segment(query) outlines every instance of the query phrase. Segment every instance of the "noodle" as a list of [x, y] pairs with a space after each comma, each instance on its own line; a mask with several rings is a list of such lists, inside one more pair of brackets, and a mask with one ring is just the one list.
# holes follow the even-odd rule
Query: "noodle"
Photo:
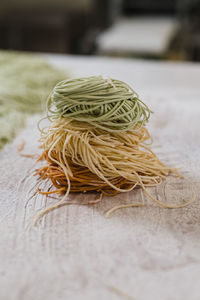
[[48, 117], [53, 120], [63, 117], [86, 122], [94, 127], [100, 128], [106, 131], [113, 132], [120, 132], [125, 131], [139, 124], [144, 125], [148, 122], [151, 112], [147, 106], [140, 100], [138, 94], [127, 84], [119, 80], [108, 78], [104, 79], [101, 75], [61, 81], [55, 86], [48, 99], [47, 105], [48, 109]]
[[61, 80], [66, 77], [66, 73], [60, 70], [54, 68], [38, 56], [31, 54], [20, 53], [13, 51], [0, 51], [0, 83], [1, 81], [0, 90], [0, 150], [7, 143], [12, 141], [12, 140], [24, 126], [28, 117], [32, 114], [44, 111], [46, 99], [54, 85]]
[[[40, 141], [43, 152], [39, 160], [45, 159], [46, 165], [36, 170], [35, 174], [44, 179], [50, 179], [53, 187], [48, 192], [42, 191], [38, 192], [47, 195], [54, 193], [65, 194], [61, 201], [47, 208], [37, 216], [36, 221], [46, 213], [63, 205], [70, 192], [85, 192], [96, 191], [102, 194], [98, 200], [87, 204], [98, 203], [103, 195], [112, 196], [122, 192], [127, 192], [140, 187], [149, 198], [162, 207], [171, 208], [184, 207], [194, 200], [176, 205], [163, 203], [156, 199], [148, 192], [147, 187], [152, 187], [161, 184], [170, 173], [182, 177], [176, 169], [168, 167], [162, 163], [148, 145], [152, 142], [151, 137], [145, 126], [149, 119], [151, 111], [138, 97], [135, 91], [125, 83], [109, 78], [95, 77], [75, 79], [61, 82], [56, 85], [49, 97], [47, 103], [47, 117], [50, 121], [50, 125], [42, 129]], [[143, 206], [145, 203], [130, 203], [113, 207], [106, 214], [107, 218], [115, 211], [121, 208]]]
[[144, 143], [151, 138], [145, 127], [137, 128], [127, 131], [126, 135], [121, 133], [109, 133], [97, 128], [89, 128], [86, 123], [63, 118], [53, 122], [42, 134], [41, 141], [44, 152], [41, 158], [47, 159], [48, 165], [36, 171], [43, 179], [50, 178], [53, 184], [57, 189], [58, 192], [65, 192], [69, 189], [72, 192], [98, 191], [112, 195], [121, 192], [126, 192], [131, 190], [137, 186], [154, 186], [161, 183], [163, 179], [167, 176], [169, 172], [177, 172], [176, 170], [166, 167]]

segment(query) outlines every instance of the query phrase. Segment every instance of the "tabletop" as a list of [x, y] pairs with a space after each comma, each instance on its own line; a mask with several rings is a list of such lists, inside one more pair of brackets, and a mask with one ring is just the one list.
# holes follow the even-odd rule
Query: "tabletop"
[[179, 27], [176, 20], [170, 17], [155, 17], [142, 16], [138, 17], [134, 16], [135, 17], [125, 17], [121, 18], [114, 23], [111, 27], [107, 29], [97, 37], [98, 52], [105, 54], [114, 53], [122, 53], [128, 55], [135, 54], [139, 53], [145, 55], [152, 55], [160, 57], [165, 54], [173, 37], [177, 31]]
[[[17, 151], [17, 147], [24, 139], [25, 143], [24, 153], [39, 153], [38, 144], [39, 133], [37, 127], [37, 123], [41, 116], [37, 115], [30, 118], [26, 127], [11, 144], [5, 146], [0, 155], [0, 168], [1, 172], [0, 189], [0, 300], [62, 299], [105, 299], [166, 300], [199, 299], [200, 291], [199, 283], [200, 269], [200, 162], [200, 120], [200, 64], [178, 63], [98, 57], [54, 55], [43, 55], [51, 64], [71, 72], [72, 76], [102, 75], [120, 79], [130, 84], [139, 94], [141, 98], [154, 112], [149, 123], [148, 128], [154, 139], [152, 148], [162, 161], [173, 167], [182, 167], [180, 171], [185, 179], [169, 176], [164, 185], [149, 190], [158, 200], [173, 203], [177, 201], [188, 201], [195, 195], [195, 201], [187, 207], [176, 209], [161, 208], [145, 197], [140, 189], [110, 198], [103, 198], [101, 202], [94, 205], [79, 205], [80, 201], [94, 200], [97, 195], [78, 194], [69, 198], [77, 202], [73, 205], [66, 205], [44, 216], [37, 226], [30, 225], [33, 217], [43, 208], [53, 204], [56, 200], [37, 193], [37, 177], [33, 176], [34, 170], [38, 167], [35, 158], [21, 157]], [[105, 218], [105, 212], [117, 204], [132, 203], [144, 200], [145, 206], [118, 210], [109, 218]], [[49, 186], [47, 181], [43, 187]]]

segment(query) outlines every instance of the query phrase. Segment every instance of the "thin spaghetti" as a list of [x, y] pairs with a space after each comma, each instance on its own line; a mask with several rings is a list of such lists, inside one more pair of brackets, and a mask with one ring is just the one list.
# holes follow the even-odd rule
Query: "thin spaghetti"
[[163, 179], [167, 176], [170, 171], [177, 174], [177, 170], [165, 166], [147, 146], [145, 143], [150, 139], [150, 135], [145, 127], [135, 128], [126, 132], [126, 135], [121, 133], [108, 133], [98, 128], [88, 128], [87, 124], [83, 122], [79, 122], [69, 119], [63, 118], [53, 122], [42, 134], [41, 140], [44, 151], [41, 157], [47, 161], [48, 165], [36, 171], [43, 179], [50, 178], [58, 193], [71, 191], [76, 192], [97, 191], [112, 195], [122, 192], [126, 192], [131, 190], [137, 186], [154, 186], [161, 183]]
[[127, 84], [119, 80], [108, 78], [104, 78], [101, 76], [93, 76], [89, 77], [78, 78], [70, 80], [65, 80], [60, 82], [55, 86], [48, 99], [47, 105], [48, 109], [48, 115], [51, 120], [63, 117], [86, 122], [91, 125], [109, 132], [120, 132], [125, 131], [139, 124], [144, 125], [148, 122], [151, 112], [149, 108], [139, 99], [139, 95]]
[[[36, 170], [36, 174], [40, 175], [41, 179], [50, 179], [53, 189], [47, 192], [43, 191], [38, 192], [48, 195], [54, 193], [65, 194], [61, 201], [47, 208], [37, 216], [36, 221], [46, 213], [63, 205], [70, 192], [83, 192], [96, 191], [109, 196], [113, 196], [121, 192], [127, 192], [140, 187], [148, 197], [162, 207], [173, 208], [186, 206], [194, 200], [176, 205], [163, 203], [156, 199], [148, 192], [147, 187], [157, 186], [163, 182], [170, 173], [182, 177], [176, 169], [167, 166], [159, 160], [155, 153], [149, 147], [147, 142], [151, 143], [151, 137], [145, 126], [149, 119], [151, 111], [139, 98], [135, 91], [128, 85], [120, 81], [109, 78], [95, 77], [75, 79], [61, 82], [56, 85], [49, 97], [47, 103], [47, 117], [50, 121], [50, 125], [42, 129], [40, 141], [42, 145], [43, 152], [40, 158], [46, 160], [46, 165]], [[112, 208], [105, 214], [108, 218], [116, 209], [136, 206], [143, 206], [145, 203], [129, 203]]]

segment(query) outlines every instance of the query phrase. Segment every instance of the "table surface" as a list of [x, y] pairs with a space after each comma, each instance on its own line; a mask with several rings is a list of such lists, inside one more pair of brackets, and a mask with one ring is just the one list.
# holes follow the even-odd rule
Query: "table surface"
[[[200, 65], [196, 64], [156, 62], [151, 61], [116, 59], [96, 57], [85, 57], [46, 55], [46, 59], [55, 66], [71, 71], [75, 77], [98, 74], [106, 75], [123, 80], [132, 85], [154, 112], [148, 128], [154, 139], [153, 149], [164, 162], [171, 166], [181, 167], [185, 180], [170, 176], [163, 186], [148, 190], [159, 200], [171, 202], [186, 201], [196, 195], [196, 201], [185, 208], [171, 209], [160, 208], [150, 200], [144, 198], [142, 191], [138, 190], [111, 198], [104, 198], [100, 203], [91, 206], [83, 205], [70, 205], [62, 207], [45, 216], [37, 227], [29, 226], [34, 215], [42, 208], [57, 201], [37, 194], [37, 178], [32, 175], [38, 165], [33, 158], [20, 157], [16, 149], [23, 139], [26, 141], [24, 153], [38, 153], [38, 133], [36, 124], [41, 116], [35, 116], [29, 119], [27, 126], [10, 145], [5, 146], [0, 155], [1, 164], [0, 197], [0, 300], [87, 299], [125, 299], [146, 300], [157, 299], [168, 300], [199, 299], [200, 291], [199, 281], [200, 273], [200, 206], [199, 202], [200, 180], [200, 132], [199, 128], [200, 102]], [[109, 219], [104, 218], [106, 210], [117, 204], [132, 203], [145, 200], [145, 206], [119, 210]], [[76, 202], [95, 199], [96, 195], [80, 195], [69, 197]], [[48, 187], [48, 181], [43, 187]]]
[[150, 55], [161, 56], [168, 50], [169, 44], [172, 38], [176, 32], [178, 28], [178, 23], [174, 18], [168, 17], [154, 17], [143, 16], [139, 17], [131, 17], [126, 18], [124, 17], [120, 19], [109, 28], [107, 29], [97, 37], [97, 41], [98, 49], [100, 53], [123, 53], [130, 54], [141, 53], [144, 55]]

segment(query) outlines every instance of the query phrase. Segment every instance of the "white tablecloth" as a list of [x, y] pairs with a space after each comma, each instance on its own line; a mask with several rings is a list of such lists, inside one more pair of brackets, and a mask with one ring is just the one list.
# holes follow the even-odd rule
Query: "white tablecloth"
[[[154, 139], [153, 149], [164, 162], [171, 166], [183, 167], [182, 172], [185, 176], [184, 180], [169, 176], [165, 186], [167, 193], [163, 194], [163, 186], [149, 191], [162, 201], [188, 200], [196, 193], [196, 201], [188, 207], [170, 210], [159, 207], [146, 198], [146, 206], [119, 210], [109, 219], [105, 219], [105, 211], [116, 204], [142, 201], [142, 192], [138, 190], [111, 198], [104, 198], [101, 203], [91, 206], [65, 206], [51, 213], [43, 218], [41, 224], [36, 227], [27, 228], [32, 218], [42, 207], [50, 205], [56, 201], [37, 194], [35, 185], [38, 180], [33, 175], [34, 169], [40, 166], [31, 158], [21, 157], [17, 152], [16, 148], [24, 138], [26, 143], [24, 153], [39, 153], [37, 140], [39, 136], [36, 125], [40, 116], [31, 117], [26, 128], [12, 143], [4, 148], [0, 155], [0, 168], [1, 172], [0, 189], [0, 296], [1, 300], [44, 300], [106, 299], [165, 300], [181, 300], [185, 299], [196, 300], [200, 298], [200, 206], [199, 202], [200, 182], [200, 79], [200, 65], [167, 63], [103, 58], [63, 56], [47, 56], [48, 60], [56, 66], [72, 70], [74, 75], [87, 75], [102, 74], [123, 80], [132, 85], [154, 112], [148, 127]], [[70, 196], [79, 200], [95, 199], [95, 195], [83, 195]], [[48, 188], [48, 182], [44, 187]]]

